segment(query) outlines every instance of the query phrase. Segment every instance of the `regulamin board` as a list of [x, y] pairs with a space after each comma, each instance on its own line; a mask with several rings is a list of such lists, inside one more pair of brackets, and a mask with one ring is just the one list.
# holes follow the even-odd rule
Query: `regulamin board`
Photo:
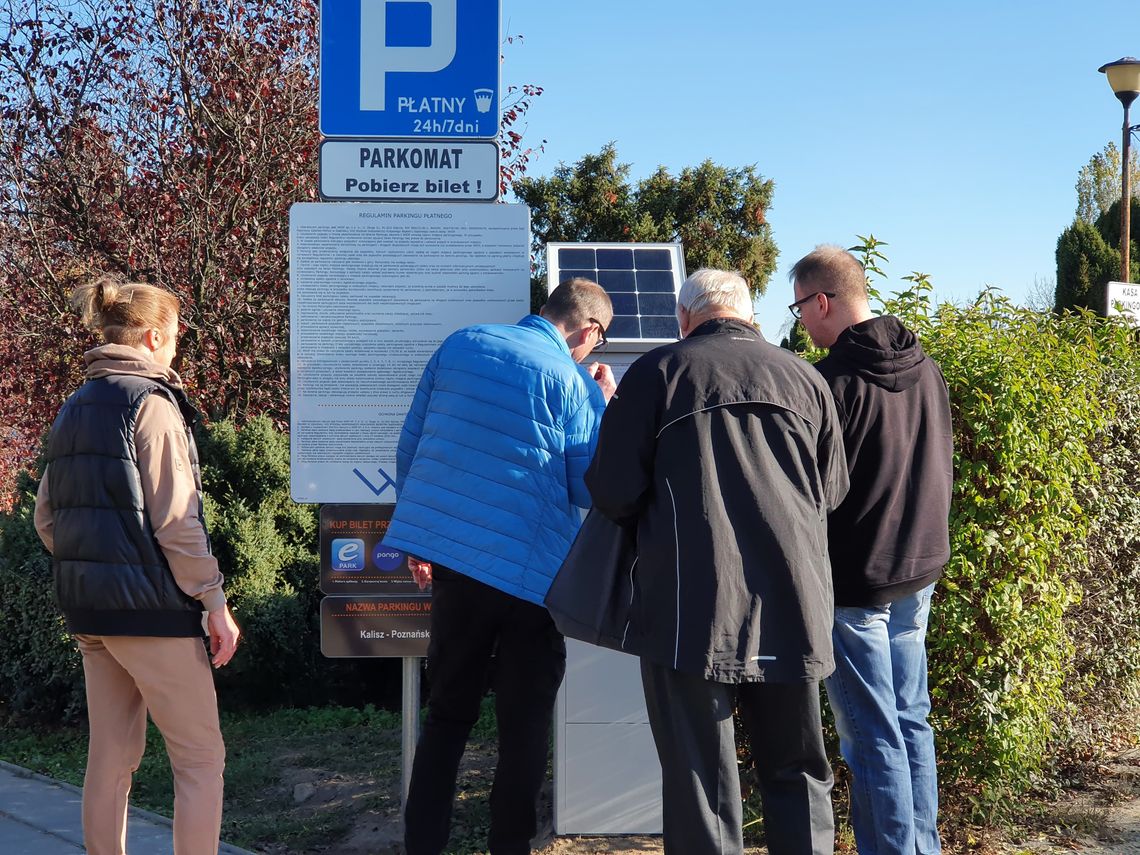
[[446, 336], [468, 324], [517, 322], [529, 309], [529, 210], [521, 204], [386, 204], [346, 203], [298, 203], [290, 209], [290, 343], [291, 495], [298, 502], [370, 503], [395, 501], [395, 451], [401, 426], [426, 363]]

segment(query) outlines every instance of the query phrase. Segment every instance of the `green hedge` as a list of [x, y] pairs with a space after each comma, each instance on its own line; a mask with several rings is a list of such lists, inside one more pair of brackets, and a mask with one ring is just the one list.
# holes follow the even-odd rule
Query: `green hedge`
[[1137, 559], [1140, 500], [1140, 368], [1133, 331], [1085, 312], [1041, 313], [1018, 307], [992, 290], [965, 307], [944, 304], [932, 313], [928, 283], [919, 275], [911, 290], [886, 303], [888, 308], [918, 330], [925, 349], [940, 363], [950, 388], [955, 435], [955, 482], [951, 518], [951, 558], [937, 592], [928, 639], [933, 722], [937, 733], [942, 778], [949, 791], [964, 797], [976, 818], [992, 818], [1010, 811], [1017, 795], [1039, 783], [1056, 759], [1078, 747], [1093, 748], [1135, 691], [1140, 666], [1140, 563]]
[[266, 417], [254, 419], [240, 430], [230, 421], [219, 422], [203, 432], [199, 441], [206, 506], [213, 548], [225, 575], [227, 598], [244, 635], [238, 657], [218, 673], [218, 688], [224, 700], [244, 704], [321, 702], [312, 689], [321, 685], [324, 661], [319, 652], [319, 612], [318, 509], [316, 505], [298, 505], [289, 498], [289, 437], [276, 430]]
[[[392, 703], [399, 693], [400, 667], [396, 660], [326, 660], [320, 652], [319, 617], [318, 507], [296, 504], [289, 498], [289, 439], [266, 418], [256, 418], [240, 429], [228, 421], [213, 424], [199, 435], [206, 509], [214, 549], [226, 579], [226, 593], [245, 638], [231, 664], [215, 673], [221, 704], [231, 707], [266, 707], [336, 703]], [[76, 718], [83, 710], [82, 670], [76, 647], [66, 632], [54, 602], [49, 558], [39, 541], [32, 520], [36, 482], [24, 474], [13, 511], [0, 515], [0, 600], [6, 604], [0, 615], [0, 709], [24, 719], [52, 722]]]
[[0, 710], [22, 717], [50, 722], [73, 719], [81, 713], [85, 706], [81, 664], [75, 643], [66, 630], [55, 602], [50, 562], [35, 530], [33, 520], [35, 494], [38, 483], [25, 472], [18, 475], [16, 503], [10, 513], [0, 513], [0, 681]]
[[[936, 591], [928, 637], [933, 724], [936, 734], [943, 797], [975, 819], [988, 822], [1015, 814], [1019, 795], [1050, 782], [1069, 760], [1101, 750], [1122, 734], [1135, 740], [1135, 715], [1140, 709], [1140, 357], [1135, 330], [1085, 311], [1043, 313], [1017, 306], [990, 289], [968, 305], [934, 305], [927, 275], [913, 273], [909, 289], [886, 300], [870, 289], [883, 311], [895, 314], [917, 331], [927, 352], [940, 363], [949, 385], [955, 438], [955, 480], [951, 514], [951, 559]], [[860, 248], [869, 276], [885, 274], [875, 265], [885, 260], [872, 236]], [[823, 355], [807, 346], [809, 360]]]

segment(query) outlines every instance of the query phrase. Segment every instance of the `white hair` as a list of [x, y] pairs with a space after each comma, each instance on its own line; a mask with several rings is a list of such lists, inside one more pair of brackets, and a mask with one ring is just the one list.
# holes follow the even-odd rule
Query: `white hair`
[[683, 283], [678, 294], [678, 306], [684, 308], [691, 314], [701, 314], [713, 309], [728, 309], [744, 320], [752, 321], [753, 315], [753, 303], [747, 282], [739, 272], [702, 268], [689, 275]]

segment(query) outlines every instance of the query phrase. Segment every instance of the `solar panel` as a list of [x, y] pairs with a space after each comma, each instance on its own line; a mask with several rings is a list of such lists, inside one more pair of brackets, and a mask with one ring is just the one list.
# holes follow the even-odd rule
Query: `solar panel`
[[604, 288], [613, 301], [614, 319], [607, 331], [607, 338], [612, 341], [660, 343], [677, 339], [680, 333], [676, 317], [676, 296], [685, 275], [681, 244], [601, 243], [548, 243], [547, 248], [548, 293], [559, 283], [575, 277], [589, 278]]

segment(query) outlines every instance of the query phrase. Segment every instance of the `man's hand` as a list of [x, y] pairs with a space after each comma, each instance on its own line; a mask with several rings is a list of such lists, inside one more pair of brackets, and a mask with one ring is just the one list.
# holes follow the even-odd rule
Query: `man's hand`
[[609, 402], [615, 392], [617, 387], [617, 383], [611, 367], [607, 364], [599, 362], [589, 364], [588, 369], [592, 377], [598, 384], [607, 403]]
[[232, 658], [236, 650], [237, 643], [241, 633], [227, 604], [220, 609], [209, 612], [207, 618], [207, 629], [210, 641], [210, 649], [212, 656], [212, 663], [215, 668], [219, 668], [227, 664]]
[[432, 565], [428, 562], [423, 562], [409, 555], [407, 561], [409, 569], [420, 590], [425, 590], [432, 580]]

